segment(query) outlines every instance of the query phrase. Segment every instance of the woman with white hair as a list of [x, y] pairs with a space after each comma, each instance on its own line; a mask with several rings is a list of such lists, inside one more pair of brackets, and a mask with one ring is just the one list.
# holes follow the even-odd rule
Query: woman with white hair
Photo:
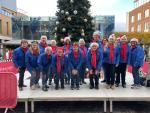
[[111, 89], [109, 88], [114, 89], [115, 87], [114, 88], [115, 76], [115, 67], [118, 67], [119, 63], [120, 53], [119, 55], [119, 50], [118, 46], [115, 45], [115, 36], [114, 34], [109, 36], [108, 46], [104, 52], [104, 54], [103, 54], [106, 60], [106, 77], [107, 75], [106, 79], [107, 78], [106, 82], [107, 86], [106, 87], [107, 89]]
[[51, 40], [51, 42], [52, 54], [56, 54], [57, 50], [57, 45], [56, 40]]
[[86, 84], [85, 79], [84, 81], [85, 77], [86, 65], [86, 60], [87, 62], [86, 57], [87, 59], [86, 55], [87, 57], [87, 48], [86, 48], [84, 39], [80, 39], [79, 42], [79, 48], [81, 49], [83, 62], [82, 63], [80, 74], [80, 85], [81, 85], [83, 84], [81, 83]]
[[[66, 57], [68, 64], [69, 64], [68, 55], [70, 53], [72, 49], [71, 41], [70, 37], [65, 37], [64, 40], [64, 53]], [[67, 72], [65, 76], [65, 83], [69, 85], [70, 84], [71, 74], [69, 65], [68, 65], [67, 66]]]
[[101, 47], [101, 35], [100, 31], [95, 31], [93, 34], [93, 41], [91, 42], [94, 42], [98, 43], [99, 47]]
[[30, 84], [31, 89], [34, 90], [35, 90], [35, 89], [40, 87], [38, 82], [39, 82], [40, 75], [40, 71], [37, 61], [40, 54], [40, 52], [38, 46], [38, 42], [37, 41], [33, 41], [32, 43], [31, 41], [31, 46], [27, 52], [26, 54], [25, 61], [27, 68], [31, 75]]
[[90, 48], [87, 55], [87, 64], [90, 74], [89, 72], [90, 76], [89, 74], [90, 82], [90, 89], [96, 88], [94, 89], [99, 89], [99, 75], [102, 65], [103, 56], [103, 52], [98, 49], [99, 46], [98, 43], [94, 42], [95, 43], [91, 43]]
[[141, 66], [142, 68], [144, 61], [144, 52], [143, 48], [139, 45], [138, 44], [138, 39], [134, 38], [132, 38], [130, 42], [131, 42], [131, 53], [130, 64], [132, 67], [132, 76], [133, 74], [134, 84], [130, 87], [133, 89], [138, 89], [141, 85], [140, 86], [140, 81], [139, 70]]
[[39, 45], [40, 53], [40, 54], [44, 53], [45, 48], [49, 45], [46, 43], [47, 39], [47, 36], [46, 35], [42, 35], [40, 41]]
[[118, 71], [116, 73], [116, 82], [115, 80], [116, 87], [119, 87], [120, 81], [120, 75], [121, 77], [122, 87], [125, 88], [126, 88], [126, 79], [125, 81], [126, 73], [127, 65], [131, 64], [130, 63], [130, 56], [131, 50], [129, 45], [127, 41], [128, 41], [126, 35], [125, 35], [121, 37], [120, 40], [120, 44], [118, 45], [120, 50], [120, 58], [119, 62]]
[[47, 85], [48, 76], [50, 75], [50, 71], [52, 64], [52, 48], [50, 47], [46, 47], [45, 50], [45, 52], [40, 55], [38, 60], [38, 64], [42, 72], [42, 90], [45, 91], [49, 91], [46, 89], [50, 87]]

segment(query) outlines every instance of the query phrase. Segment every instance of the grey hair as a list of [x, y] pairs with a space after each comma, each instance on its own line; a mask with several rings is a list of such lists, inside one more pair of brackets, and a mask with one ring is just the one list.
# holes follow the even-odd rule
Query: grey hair
[[85, 40], [84, 39], [80, 39], [79, 41], [79, 45], [80, 47], [80, 42], [83, 41], [84, 41], [85, 44]]
[[47, 36], [46, 35], [42, 35], [41, 38], [41, 40], [44, 36], [45, 37], [47, 41]]
[[48, 46], [48, 47], [45, 48], [45, 54], [47, 50], [53, 51], [52, 50], [52, 48]]

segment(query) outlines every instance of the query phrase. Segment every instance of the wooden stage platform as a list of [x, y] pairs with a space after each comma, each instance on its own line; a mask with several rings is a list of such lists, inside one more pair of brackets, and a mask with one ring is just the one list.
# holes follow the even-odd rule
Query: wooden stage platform
[[[54, 84], [51, 85], [48, 91], [49, 92], [44, 92], [40, 89], [42, 88], [38, 89], [34, 90], [34, 91], [29, 88], [29, 85], [30, 80], [29, 79], [25, 79], [25, 84], [27, 84], [28, 86], [27, 88], [24, 88], [24, 90], [20, 92], [19, 90], [18, 93], [18, 102], [25, 102], [25, 112], [27, 113], [28, 111], [28, 105], [31, 101], [31, 112], [34, 112], [35, 108], [39, 106], [34, 106], [34, 103], [38, 101], [102, 101], [104, 102], [104, 106], [100, 106], [100, 107], [104, 107], [104, 112], [111, 111], [109, 112], [113, 112], [113, 102], [116, 101], [150, 101], [150, 88], [144, 87], [139, 88], [141, 89], [134, 89], [134, 90], [130, 88], [132, 83], [133, 83], [132, 75], [129, 73], [127, 73], [126, 82], [127, 80], [127, 88], [124, 88], [124, 89], [120, 86], [119, 88], [115, 88], [114, 90], [105, 88], [105, 84], [100, 83], [99, 88], [100, 86], [99, 90], [93, 89], [89, 89], [89, 81], [87, 78], [87, 84], [80, 87], [80, 90], [70, 90], [70, 86], [66, 85], [64, 90], [61, 89], [57, 90], [54, 89]], [[109, 105], [109, 107], [111, 108], [107, 109], [107, 102], [111, 103]], [[28, 78], [29, 76], [29, 75], [27, 72], [25, 77]], [[40, 83], [41, 85], [41, 82]]]

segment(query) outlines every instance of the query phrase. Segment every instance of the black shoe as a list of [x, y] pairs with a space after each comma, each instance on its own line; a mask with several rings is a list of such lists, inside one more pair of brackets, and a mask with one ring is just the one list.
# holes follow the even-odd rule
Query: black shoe
[[84, 81], [81, 83], [86, 84], [86, 82]]
[[79, 87], [76, 87], [77, 90], [79, 90]]
[[23, 85], [23, 87], [27, 87], [27, 85]]
[[49, 88], [49, 86], [47, 85], [44, 87]]
[[105, 83], [106, 81], [107, 80], [103, 80], [102, 82], [101, 80], [101, 83]]
[[52, 81], [49, 81], [49, 85], [52, 85]]
[[74, 90], [74, 88], [75, 87], [71, 86], [71, 90]]
[[43, 89], [41, 90], [45, 91], [49, 91], [48, 90], [45, 86], [41, 88]]
[[97, 86], [95, 86], [95, 89], [99, 89], [99, 87]]
[[116, 87], [119, 87], [119, 84], [115, 84]]
[[90, 89], [93, 89], [94, 87], [95, 86], [90, 86]]
[[57, 90], [60, 88], [56, 85], [55, 88]]
[[23, 91], [23, 88], [21, 87], [19, 87], [19, 91]]
[[61, 87], [61, 89], [64, 89], [65, 88], [63, 84]]
[[125, 83], [124, 85], [122, 85], [123, 88], [127, 88], [126, 87]]
[[82, 85], [82, 82], [80, 82], [80, 85]]

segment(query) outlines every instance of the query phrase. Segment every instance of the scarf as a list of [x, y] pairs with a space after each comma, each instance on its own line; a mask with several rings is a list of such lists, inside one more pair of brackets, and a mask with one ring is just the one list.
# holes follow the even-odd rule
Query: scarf
[[49, 61], [50, 58], [50, 55], [47, 55], [46, 53], [46, 57]]
[[81, 45], [80, 47], [82, 51], [82, 55], [85, 59], [86, 55], [85, 46]]
[[42, 47], [46, 48], [48, 46], [47, 43], [40, 42], [40, 45], [42, 45]]
[[52, 53], [55, 54], [57, 50], [57, 46], [51, 46], [52, 50]]
[[112, 63], [114, 60], [114, 45], [113, 44], [109, 44], [110, 51], [109, 58]]
[[76, 52], [73, 51], [74, 58], [77, 59], [78, 57], [78, 51]]
[[28, 48], [22, 48], [23, 53], [25, 54], [27, 52]]
[[120, 55], [123, 60], [126, 61], [126, 52], [127, 44], [121, 44], [121, 51]]
[[96, 69], [96, 51], [92, 51], [91, 49], [91, 62], [92, 66]]
[[56, 58], [57, 56], [57, 62], [56, 60], [57, 64], [56, 62], [57, 68], [57, 73], [59, 73], [60, 75], [61, 69], [61, 59], [62, 57], [57, 55]]
[[69, 52], [70, 44], [66, 44], [66, 53], [68, 53]]
[[38, 50], [33, 50], [33, 55], [39, 55], [39, 54]]

